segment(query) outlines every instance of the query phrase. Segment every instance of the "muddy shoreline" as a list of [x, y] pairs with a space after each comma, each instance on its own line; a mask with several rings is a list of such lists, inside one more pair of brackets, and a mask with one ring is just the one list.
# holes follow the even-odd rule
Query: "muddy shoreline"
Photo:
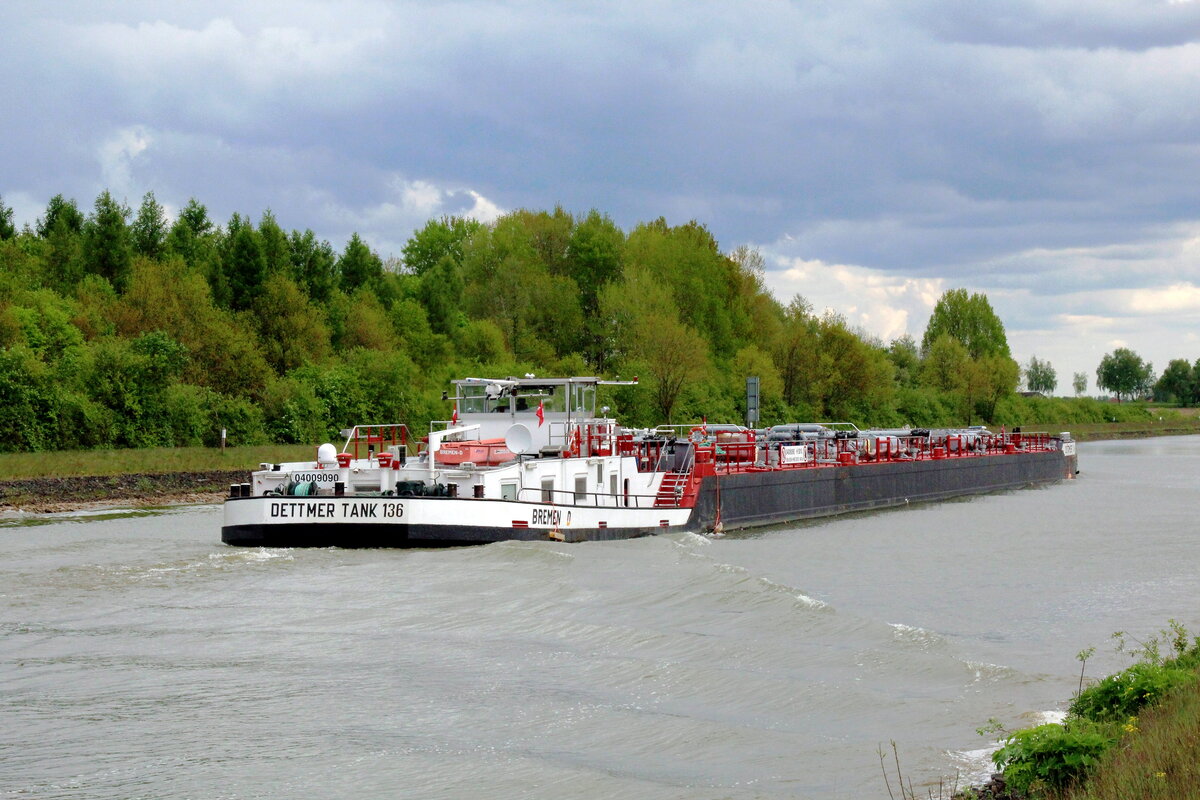
[[228, 494], [230, 484], [249, 480], [249, 470], [220, 471], [41, 478], [0, 481], [0, 512], [45, 513], [65, 512], [109, 506], [137, 507], [218, 502]]

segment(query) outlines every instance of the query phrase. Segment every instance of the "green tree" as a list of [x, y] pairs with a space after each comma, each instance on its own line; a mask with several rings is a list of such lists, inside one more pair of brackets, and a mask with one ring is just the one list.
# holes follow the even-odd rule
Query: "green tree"
[[353, 233], [338, 263], [338, 270], [341, 276], [342, 290], [350, 293], [379, 279], [382, 275], [382, 261], [363, 241], [357, 233]]
[[760, 424], [775, 422], [782, 409], [783, 385], [778, 371], [771, 357], [753, 344], [739, 350], [732, 361], [728, 377], [730, 383], [727, 393], [736, 398], [739, 410], [744, 418], [747, 411], [745, 394], [746, 390], [745, 378], [755, 376], [759, 377], [759, 396]]
[[4, 204], [2, 195], [0, 195], [0, 241], [13, 238], [16, 234], [13, 217], [13, 209]]
[[49, 202], [44, 216], [37, 221], [36, 230], [39, 237], [47, 239], [55, 228], [61, 224], [73, 233], [78, 234], [82, 232], [85, 220], [74, 199], [65, 199], [61, 193], [53, 197]]
[[290, 245], [288, 236], [278, 224], [272, 212], [268, 209], [263, 213], [257, 230], [264, 259], [265, 274], [269, 275], [278, 274], [290, 275], [292, 266]]
[[892, 341], [887, 350], [888, 356], [894, 368], [897, 384], [904, 387], [911, 387], [916, 385], [920, 366], [920, 354], [918, 346], [912, 336], [906, 333]]
[[720, 358], [728, 358], [734, 354], [743, 340], [740, 334], [748, 325], [745, 309], [729, 301], [742, 277], [739, 266], [720, 252], [717, 241], [703, 225], [695, 221], [679, 226], [669, 226], [663, 218], [637, 226], [627, 239], [625, 266], [637, 265], [645, 268], [673, 292], [673, 306], [678, 309], [680, 320], [705, 336], [713, 353]]
[[267, 362], [281, 375], [306, 364], [325, 362], [331, 350], [329, 329], [320, 310], [311, 304], [304, 292], [286, 275], [276, 272], [268, 277], [254, 305], [254, 316]]
[[1010, 353], [1003, 324], [982, 293], [968, 294], [967, 290], [959, 288], [946, 291], [936, 304], [922, 339], [922, 350], [926, 351], [940, 336], [947, 335], [964, 345], [970, 358], [979, 358], [992, 355], [1001, 355], [1008, 357]]
[[451, 333], [457, 325], [463, 290], [463, 284], [458, 267], [449, 254], [443, 256], [435, 267], [427, 271], [420, 277], [418, 296], [421, 303], [424, 307], [432, 330], [441, 334]]
[[62, 292], [68, 292], [80, 281], [84, 273], [81, 254], [81, 239], [85, 219], [73, 199], [68, 200], [58, 193], [49, 201], [45, 214], [36, 223], [37, 235], [50, 246], [45, 263], [46, 283]]
[[50, 362], [60, 359], [67, 351], [83, 342], [82, 334], [72, 320], [78, 311], [77, 304], [48, 289], [24, 292], [17, 302], [6, 306], [0, 316], [3, 320], [3, 327], [9, 331], [5, 344], [24, 344], [45, 361]]
[[1097, 387], [1115, 392], [1119, 401], [1124, 397], [1129, 398], [1147, 391], [1153, 382], [1153, 370], [1150, 362], [1145, 362], [1133, 350], [1126, 348], [1118, 348], [1103, 357], [1097, 370]]
[[604, 325], [598, 314], [599, 293], [606, 284], [620, 277], [623, 267], [625, 235], [608, 217], [593, 209], [585, 219], [579, 222], [571, 232], [566, 251], [566, 271], [578, 287], [581, 309], [584, 317], [585, 355], [598, 371], [604, 370], [606, 354], [606, 333]]
[[823, 414], [830, 419], [864, 421], [871, 416], [872, 409], [880, 406], [890, 399], [894, 385], [894, 372], [884, 352], [872, 346], [848, 328], [843, 317], [828, 312], [817, 324], [817, 361], [814, 374], [810, 376]]
[[600, 304], [602, 314], [612, 322], [614, 347], [612, 357], [617, 368], [644, 367], [643, 376], [653, 392], [653, 402], [659, 421], [670, 421], [684, 388], [707, 372], [709, 361], [707, 342], [695, 330], [680, 320], [671, 303], [672, 293], [648, 268], [631, 264], [620, 280], [612, 282], [601, 291]]
[[502, 216], [494, 225], [480, 230], [466, 244], [462, 269], [464, 279], [463, 308], [470, 318], [493, 320], [504, 332], [514, 356], [542, 365], [577, 350], [582, 341], [582, 317], [576, 284], [569, 276], [553, 273], [544, 261], [543, 253], [547, 252], [546, 219], [526, 212], [516, 212]]
[[[135, 259], [133, 278], [129, 289], [118, 301], [101, 295], [96, 302], [114, 323], [118, 334], [125, 337], [135, 337], [150, 331], [163, 331], [187, 347], [190, 357], [182, 380], [230, 396], [239, 395], [256, 396], [261, 392], [271, 371], [263, 356], [258, 338], [246, 319], [241, 319], [214, 305], [209, 282], [196, 271], [188, 268], [178, 256], [158, 261]], [[80, 288], [88, 287], [86, 279]]]
[[96, 199], [93, 213], [85, 225], [82, 256], [84, 268], [88, 273], [99, 275], [109, 280], [118, 291], [123, 291], [128, 283], [132, 256], [129, 231], [126, 221], [129, 215], [129, 209], [119, 204], [106, 189]]
[[1197, 401], [1197, 377], [1192, 365], [1185, 359], [1173, 359], [1168, 364], [1155, 386], [1155, 395], [1163, 399], [1172, 399], [1179, 404], [1186, 407]]
[[74, 229], [61, 215], [46, 237], [47, 250], [45, 262], [46, 283], [62, 293], [70, 293], [84, 277], [84, 269], [82, 257], [82, 235]]
[[943, 334], [923, 348], [924, 352], [920, 370], [921, 383], [943, 392], [952, 393], [962, 392], [967, 380], [966, 369], [971, 359], [966, 347], [957, 339], [947, 334]]
[[328, 241], [317, 241], [312, 229], [306, 229], [303, 233], [293, 230], [289, 238], [289, 245], [293, 280], [303, 287], [308, 296], [318, 303], [326, 303], [337, 286], [337, 257]]
[[[1004, 355], [995, 354], [986, 356], [971, 363], [968, 368], [969, 404], [986, 422], [994, 422], [998, 403], [1004, 397], [1015, 391], [1020, 379], [1020, 367], [1016, 361]], [[968, 424], [971, 422], [968, 409]]]
[[230, 291], [230, 307], [236, 310], [244, 310], [252, 307], [261, 290], [266, 271], [265, 261], [259, 238], [250, 223], [235, 213], [229, 224], [222, 267], [222, 271]]
[[811, 403], [816, 400], [812, 382], [815, 375], [818, 355], [817, 344], [817, 323], [811, 313], [811, 304], [802, 296], [796, 294], [785, 310], [783, 324], [774, 349], [775, 362], [778, 366], [782, 383], [783, 400], [787, 405], [794, 406], [802, 402]]
[[638, 330], [637, 351], [648, 368], [654, 393], [654, 405], [668, 424], [672, 421], [672, 413], [685, 386], [702, 375], [707, 365], [707, 347], [704, 339], [693, 329], [669, 314], [656, 321], [642, 320]]
[[419, 276], [432, 269], [446, 256], [451, 257], [455, 264], [461, 265], [464, 253], [464, 242], [475, 233], [484, 227], [479, 221], [455, 216], [444, 216], [436, 220], [430, 219], [423, 228], [414, 232], [412, 236], [402, 249], [403, 262], [408, 271]]
[[47, 366], [34, 352], [24, 345], [0, 348], [0, 450], [13, 451], [38, 451], [53, 446], [49, 437], [48, 423], [52, 420], [52, 410], [56, 405], [56, 387]]
[[399, 347], [399, 339], [394, 328], [389, 322], [388, 312], [372, 290], [367, 287], [361, 287], [350, 298], [351, 312], [344, 322], [344, 330], [338, 344], [343, 353], [348, 353], [357, 348], [385, 351], [393, 350]]
[[625, 236], [609, 217], [593, 209], [587, 217], [576, 225], [570, 236], [566, 253], [568, 273], [579, 287], [582, 308], [586, 316], [593, 316], [597, 311], [599, 291], [608, 283], [620, 277], [622, 271]]
[[1048, 361], [1039, 360], [1036, 356], [1031, 356], [1028, 364], [1025, 368], [1025, 383], [1030, 391], [1040, 392], [1047, 395], [1053, 392], [1057, 384], [1056, 372]]
[[1087, 386], [1087, 377], [1085, 373], [1079, 372], [1073, 374], [1073, 389], [1076, 397], [1082, 396], [1086, 392]]
[[88, 378], [89, 392], [94, 399], [113, 412], [113, 445], [127, 447], [166, 446], [175, 444], [166, 413], [166, 391], [187, 364], [187, 349], [163, 332], [149, 332], [131, 341], [117, 338], [101, 339], [93, 345], [94, 358]]
[[214, 226], [208, 215], [206, 207], [191, 197], [168, 232], [164, 247], [165, 252], [179, 255], [189, 267], [201, 269], [209, 280], [214, 296], [222, 306], [228, 306], [228, 287], [220, 267], [213, 240]]
[[131, 242], [134, 252], [149, 258], [157, 258], [162, 255], [167, 235], [169, 229], [163, 207], [157, 201], [154, 194], [151, 190], [145, 194], [138, 212], [130, 228]]

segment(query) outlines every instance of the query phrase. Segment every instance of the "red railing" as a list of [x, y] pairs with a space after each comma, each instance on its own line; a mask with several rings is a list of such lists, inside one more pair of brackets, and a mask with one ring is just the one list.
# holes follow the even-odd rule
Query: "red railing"
[[1034, 433], [996, 434], [957, 433], [935, 436], [904, 436], [886, 435], [877, 437], [829, 438], [792, 442], [776, 442], [732, 441], [696, 445], [697, 471], [719, 473], [814, 468], [853, 464], [863, 464], [955, 458], [969, 458], [1055, 450], [1059, 449], [1059, 437], [1039, 432]]
[[352, 452], [355, 460], [359, 458], [359, 445], [366, 447], [368, 455], [384, 452], [388, 446], [399, 446], [407, 451], [409, 435], [405, 424], [394, 424], [365, 425], [358, 425], [348, 431], [346, 440], [342, 448], [343, 453]]

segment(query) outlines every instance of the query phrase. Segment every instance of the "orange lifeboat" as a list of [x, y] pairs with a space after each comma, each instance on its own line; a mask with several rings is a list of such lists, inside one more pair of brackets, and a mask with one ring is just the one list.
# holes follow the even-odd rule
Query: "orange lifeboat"
[[495, 466], [512, 460], [516, 457], [507, 447], [503, 439], [474, 440], [457, 442], [444, 442], [437, 451], [437, 460], [439, 464], [453, 465], [468, 462], [481, 466]]

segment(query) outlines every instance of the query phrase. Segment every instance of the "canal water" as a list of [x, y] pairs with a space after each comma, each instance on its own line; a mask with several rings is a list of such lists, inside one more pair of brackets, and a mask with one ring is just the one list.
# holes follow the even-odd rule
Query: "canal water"
[[1118, 629], [1143, 637], [1173, 618], [1200, 629], [1199, 437], [1082, 444], [1079, 479], [1063, 484], [711, 539], [681, 534], [612, 544], [509, 543], [448, 551], [235, 550], [219, 543], [219, 506], [7, 518], [0, 522], [0, 798], [847, 798], [886, 797], [878, 749], [896, 741], [903, 771], [917, 785], [986, 773], [989, 741], [975, 732], [993, 716], [1012, 728], [1060, 713], [1079, 681], [1078, 651], [1096, 646], [1086, 672], [1094, 677], [1127, 664], [1108, 639]]

